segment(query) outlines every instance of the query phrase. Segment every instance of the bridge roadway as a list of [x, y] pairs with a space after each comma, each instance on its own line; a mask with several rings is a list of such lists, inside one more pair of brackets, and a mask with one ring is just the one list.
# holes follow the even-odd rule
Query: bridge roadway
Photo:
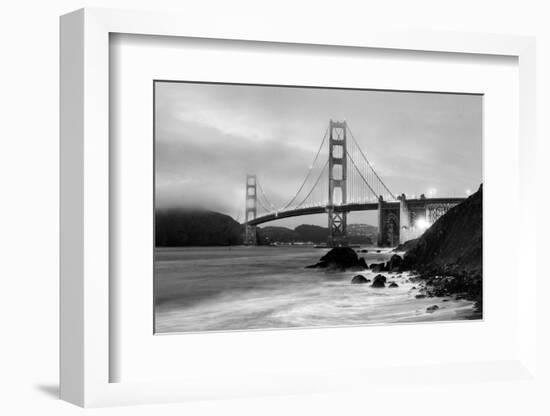
[[[317, 207], [311, 207], [299, 208], [285, 211], [275, 212], [261, 216], [249, 221], [247, 225], [255, 226], [264, 223], [276, 220], [292, 217], [316, 214], [322, 214], [328, 211], [329, 206], [321, 206]], [[467, 198], [421, 198], [419, 199], [406, 199], [405, 201], [408, 207], [417, 207], [435, 204], [447, 204], [451, 203], [458, 204]], [[379, 202], [370, 202], [368, 203], [349, 203], [342, 205], [335, 205], [333, 209], [337, 212], [367, 211], [379, 209]], [[399, 206], [400, 201], [384, 201], [384, 206]]]

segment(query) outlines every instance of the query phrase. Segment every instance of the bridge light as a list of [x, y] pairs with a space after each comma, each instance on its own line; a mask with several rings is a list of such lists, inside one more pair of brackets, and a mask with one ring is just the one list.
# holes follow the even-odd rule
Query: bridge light
[[428, 221], [427, 222], [425, 218], [418, 218], [415, 222], [415, 227], [422, 230], [426, 230], [430, 225]]

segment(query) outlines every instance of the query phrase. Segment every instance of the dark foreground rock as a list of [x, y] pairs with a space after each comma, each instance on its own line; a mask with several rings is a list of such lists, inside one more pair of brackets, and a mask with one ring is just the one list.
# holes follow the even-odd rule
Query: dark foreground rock
[[431, 306], [426, 309], [426, 312], [431, 313], [432, 313], [439, 309], [439, 306], [435, 305]]
[[405, 252], [411, 249], [414, 245], [418, 239], [412, 239], [400, 244], [394, 249], [391, 251], [396, 252]]
[[387, 281], [386, 277], [380, 274], [376, 276], [375, 276], [372, 283], [371, 287], [376, 288], [383, 288], [385, 287], [386, 279]]
[[374, 272], [397, 272], [401, 271], [401, 267], [403, 260], [401, 256], [395, 254], [391, 257], [389, 261], [385, 263], [374, 263], [370, 265], [370, 269]]
[[402, 257], [396, 254], [393, 254], [386, 266], [389, 271], [399, 271], [400, 268], [403, 262], [403, 261]]
[[368, 267], [363, 258], [359, 258], [354, 250], [348, 247], [337, 247], [332, 249], [322, 257], [318, 263], [314, 265], [307, 266], [307, 268], [324, 268], [332, 270], [363, 270], [368, 268]]
[[353, 277], [351, 281], [352, 284], [361, 284], [370, 282], [370, 280], [361, 275], [357, 275]]
[[483, 198], [482, 185], [479, 190], [462, 203], [454, 207], [441, 217], [419, 238], [409, 243], [401, 266], [401, 270], [413, 270], [420, 274], [420, 278], [425, 282], [427, 296], [440, 296], [457, 295], [469, 300], [475, 300], [478, 313], [482, 308], [482, 202]]
[[399, 287], [397, 283], [393, 282], [391, 283], [390, 283], [389, 287], [392, 288], [397, 288]]
[[370, 265], [370, 269], [374, 272], [378, 272], [377, 273], [381, 272], [388, 271], [388, 270], [385, 263], [375, 263]]

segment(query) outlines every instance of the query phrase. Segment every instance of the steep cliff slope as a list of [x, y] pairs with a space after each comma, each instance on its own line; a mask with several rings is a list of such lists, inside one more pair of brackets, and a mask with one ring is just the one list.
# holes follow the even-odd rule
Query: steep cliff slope
[[423, 274], [437, 275], [453, 275], [460, 276], [467, 275], [471, 277], [481, 277], [482, 273], [482, 185], [479, 190], [462, 203], [451, 209], [437, 221], [419, 238], [408, 249], [404, 258], [404, 268], [413, 269]]

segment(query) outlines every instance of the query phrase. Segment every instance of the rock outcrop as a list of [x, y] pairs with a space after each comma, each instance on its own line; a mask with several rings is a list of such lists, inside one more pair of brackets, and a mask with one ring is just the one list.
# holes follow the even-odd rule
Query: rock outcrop
[[351, 281], [352, 284], [362, 284], [370, 282], [370, 280], [361, 275], [357, 275], [353, 277]]
[[370, 269], [374, 272], [378, 273], [381, 272], [388, 271], [387, 266], [386, 268], [386, 263], [374, 263], [370, 265]]
[[462, 203], [454, 207], [441, 217], [419, 238], [410, 244], [399, 269], [416, 271], [426, 283], [426, 293], [430, 296], [460, 295], [467, 299], [476, 300], [479, 312], [481, 311], [482, 289], [482, 233], [483, 229], [482, 218], [482, 185], [479, 190]]
[[396, 254], [393, 254], [386, 266], [389, 271], [399, 271], [401, 264], [402, 266], [403, 261], [402, 257]]
[[481, 276], [482, 272], [482, 185], [479, 190], [462, 203], [452, 208], [429, 228], [422, 236], [415, 241], [405, 254], [402, 265], [402, 269], [413, 269], [422, 274], [437, 275], [458, 275]]
[[385, 287], [386, 279], [387, 281], [386, 277], [380, 274], [376, 276], [375, 276], [372, 283], [371, 287], [376, 288], [383, 288]]
[[346, 247], [337, 247], [332, 249], [322, 257], [318, 263], [314, 265], [307, 266], [307, 268], [320, 268], [332, 270], [366, 270], [368, 267], [363, 258], [358, 257], [356, 252], [352, 248]]

